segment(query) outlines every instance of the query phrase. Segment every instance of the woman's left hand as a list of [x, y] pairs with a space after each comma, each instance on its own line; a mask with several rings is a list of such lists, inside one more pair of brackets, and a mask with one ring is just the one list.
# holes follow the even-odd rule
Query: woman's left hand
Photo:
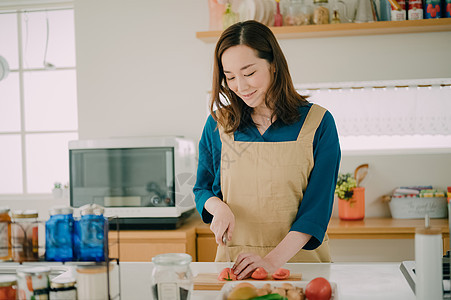
[[268, 261], [253, 253], [242, 253], [238, 255], [238, 256], [234, 265], [232, 269], [238, 280], [244, 279], [250, 277], [255, 270], [259, 267], [263, 268], [270, 274], [274, 273], [279, 267], [273, 265]]

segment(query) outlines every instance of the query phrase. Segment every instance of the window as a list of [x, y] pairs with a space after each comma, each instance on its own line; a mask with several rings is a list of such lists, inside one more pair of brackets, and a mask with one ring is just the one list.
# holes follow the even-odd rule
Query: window
[[32, 10], [0, 11], [0, 55], [9, 63], [10, 73], [0, 84], [0, 195], [17, 195], [50, 193], [55, 181], [67, 183], [69, 176], [68, 165], [68, 141], [78, 139], [75, 54], [74, 17], [72, 8], [53, 8], [46, 10]]

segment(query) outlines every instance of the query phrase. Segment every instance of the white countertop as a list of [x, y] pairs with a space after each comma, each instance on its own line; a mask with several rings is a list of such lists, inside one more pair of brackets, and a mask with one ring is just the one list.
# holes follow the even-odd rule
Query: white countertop
[[[303, 275], [303, 280], [308, 281], [319, 276], [327, 278], [329, 281], [337, 283], [339, 300], [360, 300], [365, 299], [404, 300], [415, 299], [415, 296], [399, 268], [401, 263], [346, 263], [312, 264], [287, 264], [284, 266], [292, 272], [297, 273], [301, 272]], [[150, 277], [152, 272], [153, 264], [149, 262], [120, 262], [121, 280], [121, 299], [127, 300], [132, 299], [151, 299], [150, 286]], [[193, 262], [191, 267], [193, 274], [220, 272], [226, 265], [226, 263], [215, 263]], [[195, 290], [192, 295], [192, 300], [209, 300], [214, 299], [219, 293], [219, 291], [201, 291]]]

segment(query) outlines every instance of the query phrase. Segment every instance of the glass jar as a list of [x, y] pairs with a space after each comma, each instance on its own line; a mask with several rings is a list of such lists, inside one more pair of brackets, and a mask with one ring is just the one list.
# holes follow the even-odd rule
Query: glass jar
[[45, 226], [46, 232], [45, 238], [47, 243], [45, 244], [46, 250], [45, 255], [47, 261], [71, 261], [74, 259], [73, 250], [73, 231], [74, 225], [73, 212], [73, 208], [69, 207], [65, 207], [57, 206], [59, 207], [54, 207], [49, 211], [50, 217]]
[[330, 21], [329, 14], [330, 16], [328, 0], [315, 0], [313, 1], [315, 8], [314, 6], [313, 19], [313, 23], [317, 25], [324, 24], [328, 24], [330, 23], [329, 19]]
[[11, 245], [11, 218], [9, 214], [9, 208], [5, 207], [0, 207], [0, 261], [7, 261], [11, 260], [12, 256]]
[[152, 294], [155, 300], [161, 300], [176, 299], [185, 300], [190, 299], [193, 288], [193, 277], [190, 266], [192, 259], [190, 255], [183, 253], [169, 253], [158, 255], [152, 258], [152, 262], [155, 264], [152, 272], [151, 283]]
[[105, 261], [105, 253], [108, 235], [108, 221], [103, 217], [104, 207], [94, 204], [89, 204], [81, 207], [80, 208], [81, 219], [75, 222], [74, 234], [75, 258], [81, 261], [95, 261], [100, 262]]
[[75, 278], [69, 277], [65, 277], [67, 278], [59, 277], [61, 278], [55, 277], [57, 278], [52, 279], [50, 283], [50, 299], [55, 300], [76, 300], [77, 298], [77, 292], [76, 285], [75, 287], [76, 282]]
[[12, 221], [13, 221], [11, 230], [12, 232], [12, 259], [17, 262], [30, 261], [37, 261], [39, 257], [38, 223], [37, 219], [39, 214], [34, 210], [17, 210], [12, 213]]
[[311, 24], [312, 14], [312, 6], [305, 4], [304, 0], [290, 0], [287, 12], [285, 16], [285, 20], [284, 24], [288, 26], [294, 26], [307, 25]]
[[25, 267], [17, 270], [17, 277], [18, 287], [19, 299], [49, 299], [49, 281], [50, 268], [41, 266], [39, 267]]
[[12, 299], [12, 300], [16, 299], [17, 280], [15, 276], [9, 275], [0, 275], [0, 299]]
[[108, 269], [106, 264], [96, 265], [80, 265], [76, 267], [77, 277], [77, 295], [78, 299], [94, 299], [101, 300], [116, 299], [119, 294], [119, 269], [112, 263], [110, 263]]

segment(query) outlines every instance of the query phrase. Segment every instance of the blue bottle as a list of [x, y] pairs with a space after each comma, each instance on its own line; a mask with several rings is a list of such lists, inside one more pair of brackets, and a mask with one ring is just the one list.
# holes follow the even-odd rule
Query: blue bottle
[[75, 235], [74, 233], [75, 251], [76, 259], [80, 261], [94, 261], [98, 262], [105, 261], [105, 256], [108, 232], [108, 223], [104, 216], [103, 217], [104, 208], [95, 204], [89, 204], [84, 206], [80, 207], [80, 214], [81, 216], [79, 220], [75, 221]]
[[54, 207], [49, 211], [50, 217], [45, 226], [46, 232], [45, 236], [46, 242], [45, 249], [46, 247], [45, 257], [47, 261], [57, 261], [62, 262], [74, 260], [73, 243], [74, 222], [73, 215], [73, 209], [70, 207]]

